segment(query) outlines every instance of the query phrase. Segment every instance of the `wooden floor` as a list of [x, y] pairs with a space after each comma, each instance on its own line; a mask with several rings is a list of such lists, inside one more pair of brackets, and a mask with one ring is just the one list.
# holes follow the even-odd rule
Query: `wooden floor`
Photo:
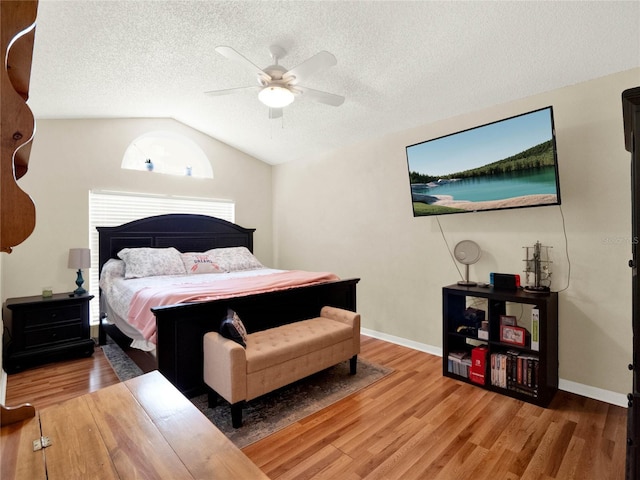
[[23, 403], [31, 403], [37, 410], [120, 382], [101, 349], [96, 347], [94, 355], [88, 358], [83, 358], [52, 363], [8, 376], [6, 398], [5, 405], [14, 406]]
[[[395, 372], [371, 386], [244, 449], [245, 453], [273, 480], [296, 479], [342, 479], [498, 480], [535, 479], [624, 480], [626, 409], [559, 391], [549, 409], [544, 409], [441, 376], [441, 358], [363, 336], [361, 357], [393, 368]], [[8, 376], [7, 405], [29, 400], [39, 408], [118, 381], [101, 352], [97, 351], [93, 358], [55, 364]]]

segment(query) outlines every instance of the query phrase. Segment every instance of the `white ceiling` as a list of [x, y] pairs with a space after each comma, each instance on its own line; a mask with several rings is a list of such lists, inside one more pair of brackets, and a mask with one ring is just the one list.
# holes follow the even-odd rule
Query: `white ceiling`
[[[37, 118], [171, 117], [270, 164], [329, 154], [332, 150], [394, 132], [640, 66], [640, 2], [434, 1], [283, 1], [69, 1], [41, 0], [39, 4], [29, 104]], [[323, 49], [335, 54], [339, 64], [312, 76], [305, 86], [346, 96], [345, 104], [336, 108], [301, 98], [285, 109], [283, 120], [268, 120], [268, 111], [251, 92], [215, 97], [203, 95], [205, 91], [251, 85], [256, 81], [251, 73], [213, 51], [216, 45], [229, 45], [262, 68], [271, 64], [268, 47], [275, 43], [289, 51], [281, 64], [290, 69]]]

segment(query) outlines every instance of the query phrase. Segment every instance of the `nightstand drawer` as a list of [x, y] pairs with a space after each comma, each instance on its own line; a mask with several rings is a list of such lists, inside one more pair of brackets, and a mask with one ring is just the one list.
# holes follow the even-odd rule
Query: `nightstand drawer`
[[84, 329], [82, 321], [80, 319], [64, 323], [57, 323], [53, 326], [35, 329], [25, 329], [24, 336], [24, 348], [31, 348], [63, 342], [66, 342], [83, 338]]
[[25, 312], [25, 320], [24, 325], [25, 329], [34, 327], [50, 325], [55, 323], [66, 322], [74, 320], [80, 323], [82, 318], [83, 310], [83, 305], [79, 304], [74, 305], [60, 306], [53, 306], [44, 308], [34, 309], [29, 312]]

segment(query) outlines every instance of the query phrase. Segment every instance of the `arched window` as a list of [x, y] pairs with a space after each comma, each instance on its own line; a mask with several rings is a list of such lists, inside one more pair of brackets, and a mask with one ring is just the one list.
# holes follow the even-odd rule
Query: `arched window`
[[190, 176], [202, 178], [213, 178], [212, 166], [203, 150], [195, 142], [184, 136], [170, 131], [154, 131], [139, 136], [131, 143], [125, 152], [120, 168], [183, 176]]

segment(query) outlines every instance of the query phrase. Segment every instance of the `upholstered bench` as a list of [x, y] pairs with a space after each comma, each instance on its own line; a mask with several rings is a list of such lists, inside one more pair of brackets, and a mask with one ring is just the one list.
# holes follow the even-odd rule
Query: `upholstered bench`
[[360, 314], [342, 309], [325, 306], [318, 317], [288, 324], [246, 335], [246, 347], [216, 332], [208, 332], [204, 337], [204, 381], [210, 388], [209, 405], [214, 407], [217, 393], [231, 404], [232, 425], [237, 429], [242, 423], [242, 402], [255, 398], [346, 360], [350, 360], [350, 374], [356, 374], [357, 356], [360, 350]]

